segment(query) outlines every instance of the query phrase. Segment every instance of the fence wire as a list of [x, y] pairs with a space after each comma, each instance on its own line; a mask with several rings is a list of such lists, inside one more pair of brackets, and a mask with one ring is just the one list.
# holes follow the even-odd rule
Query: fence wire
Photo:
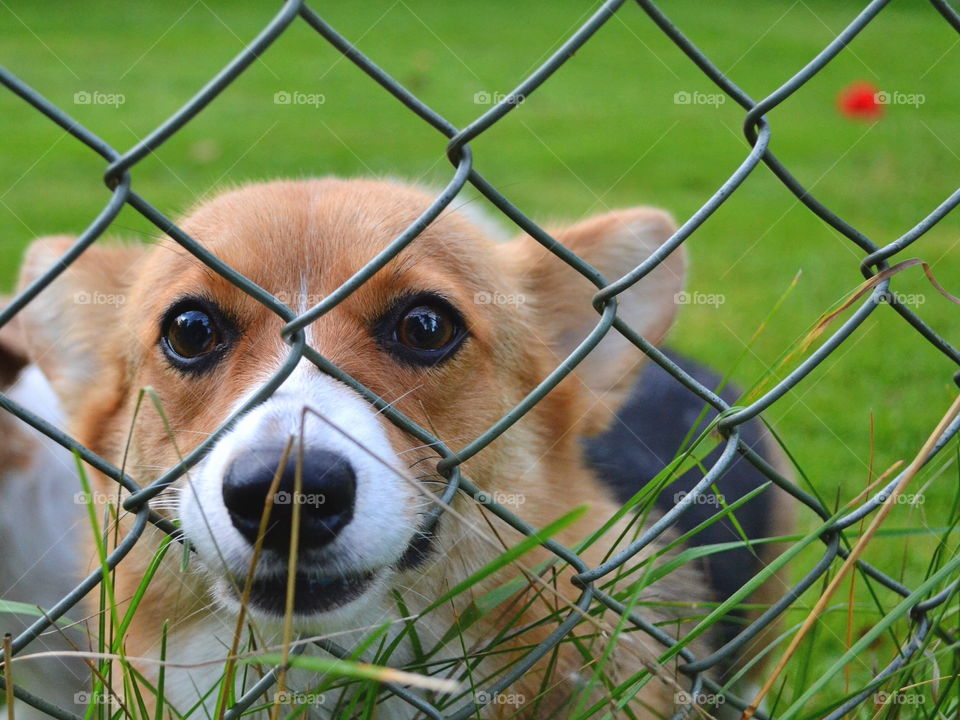
[[[570, 613], [554, 632], [478, 697], [495, 698], [563, 640], [590, 607], [603, 606], [621, 615], [626, 609], [598, 585], [666, 531], [740, 455], [826, 523], [818, 538], [824, 546], [821, 558], [803, 578], [749, 626], [708, 657], [697, 657], [676, 639], [631, 613], [627, 620], [682, 660], [678, 670], [690, 679], [690, 704], [676, 712], [674, 719], [690, 715], [699, 692], [722, 694], [726, 704], [743, 711], [750, 701], [732, 694], [707, 673], [732, 656], [779, 618], [792, 602], [850, 554], [843, 532], [882, 506], [903, 476], [902, 472], [856, 509], [837, 519], [815, 498], [784, 477], [740, 439], [740, 426], [771, 406], [804, 379], [853, 334], [880, 305], [887, 305], [934, 347], [960, 367], [960, 352], [889, 291], [890, 277], [881, 278], [852, 315], [798, 367], [749, 406], [734, 408], [694, 379], [617, 316], [617, 295], [641, 280], [676, 250], [724, 203], [762, 162], [803, 205], [855, 245], [863, 254], [859, 270], [869, 280], [890, 267], [890, 262], [960, 204], [960, 188], [895, 242], [879, 246], [816, 199], [769, 150], [772, 128], [765, 115], [788, 99], [841, 52], [891, 1], [874, 0], [804, 67], [766, 97], [756, 102], [711, 62], [651, 0], [637, 0], [649, 19], [724, 93], [744, 109], [743, 132], [750, 149], [737, 169], [659, 249], [627, 275], [609, 282], [525, 215], [475, 169], [469, 143], [491, 128], [540, 87], [623, 6], [626, 0], [611, 0], [603, 4], [555, 53], [492, 107], [463, 128], [456, 127], [373, 62], [301, 0], [288, 0], [257, 36], [189, 101], [127, 152], [118, 151], [4, 68], [0, 68], [1, 84], [107, 161], [104, 181], [111, 194], [108, 202], [56, 265], [28, 286], [0, 314], [0, 328], [13, 318], [109, 228], [125, 204], [132, 207], [208, 267], [278, 315], [286, 323], [281, 334], [291, 349], [285, 362], [248, 402], [182, 461], [142, 489], [130, 476], [1, 393], [0, 406], [70, 450], [130, 492], [122, 507], [136, 517], [132, 527], [106, 559], [110, 571], [132, 550], [150, 523], [171, 535], [178, 528], [150, 508], [150, 501], [194, 466], [237, 418], [270, 396], [304, 358], [355, 390], [398, 427], [434, 448], [441, 457], [437, 470], [449, 483], [432, 515], [433, 524], [456, 493], [466, 493], [526, 536], [537, 530], [487, 496], [460, 471], [461, 464], [484, 449], [523, 416], [572, 371], [610, 331], [620, 332], [669, 374], [721, 414], [717, 426], [724, 439], [722, 455], [690, 493], [613, 560], [591, 569], [574, 551], [550, 540], [542, 544], [578, 571], [572, 580], [581, 593]], [[299, 18], [405, 107], [446, 137], [446, 155], [454, 169], [450, 181], [425, 212], [376, 257], [321, 302], [299, 315], [212, 255], [134, 189], [130, 171], [206, 108]], [[510, 220], [595, 285], [598, 323], [588, 337], [515, 408], [457, 453], [452, 451], [428, 430], [416, 424], [305, 343], [304, 328], [330, 311], [418, 238], [469, 182]], [[861, 560], [858, 570], [910, 603], [911, 634], [896, 656], [871, 682], [833, 709], [825, 718], [841, 718], [866, 700], [880, 684], [917, 655], [937, 626], [931, 615], [957, 594], [960, 578], [934, 576], [948, 585], [937, 594], [915, 591]], [[13, 655], [19, 653], [102, 582], [102, 569], [97, 570], [11, 642]], [[387, 685], [390, 691], [428, 717], [459, 720], [473, 716], [484, 703], [478, 700], [446, 713], [421, 694], [396, 685]], [[276, 683], [276, 671], [267, 674], [227, 711], [226, 718], [237, 718]], [[76, 720], [80, 717], [16, 686], [14, 696], [57, 719]], [[960, 34], [960, 15], [944, 0], [929, 0], [945, 21]], [[960, 417], [944, 430], [923, 463], [929, 462], [960, 430]], [[332, 643], [321, 644], [330, 654], [343, 656], [346, 652]], [[753, 717], [775, 720], [759, 710]]]

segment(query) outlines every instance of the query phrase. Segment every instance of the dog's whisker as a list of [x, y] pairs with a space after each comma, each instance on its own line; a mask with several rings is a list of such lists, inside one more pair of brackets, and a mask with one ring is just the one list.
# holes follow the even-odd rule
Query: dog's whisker
[[390, 408], [396, 403], [424, 386], [421, 384], [411, 388], [403, 393], [383, 407], [376, 412], [375, 415], [379, 415], [383, 413], [386, 409]]
[[[445, 444], [453, 441], [468, 440], [473, 439], [473, 435], [466, 434], [460, 436], [423, 444], [404, 449], [397, 452], [398, 455], [403, 455], [415, 451], [430, 448], [441, 444]], [[438, 454], [434, 457], [440, 457]]]
[[442, 479], [431, 479], [440, 477], [435, 473], [431, 473], [418, 476], [413, 476], [412, 479], [419, 481], [421, 485], [440, 485], [445, 486], [449, 483]]
[[435, 455], [425, 457], [421, 458], [407, 466], [409, 470], [417, 466], [418, 464], [427, 460], [439, 460], [441, 456]]

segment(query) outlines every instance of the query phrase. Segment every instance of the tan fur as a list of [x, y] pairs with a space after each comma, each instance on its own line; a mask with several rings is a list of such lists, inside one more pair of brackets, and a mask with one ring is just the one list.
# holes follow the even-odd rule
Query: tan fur
[[[282, 321], [167, 238], [153, 247], [127, 247], [97, 243], [24, 313], [33, 331], [30, 351], [55, 384], [71, 415], [71, 428], [84, 445], [116, 464], [122, 459], [129, 429], [134, 428], [126, 469], [144, 486], [221, 424], [235, 401], [274, 369], [289, 348], [279, 337]], [[312, 326], [313, 345], [332, 361], [456, 450], [484, 432], [532, 390], [600, 320], [589, 304], [596, 289], [528, 237], [498, 246], [459, 215], [447, 212], [373, 278]], [[209, 251], [271, 293], [290, 298], [308, 292], [311, 305], [329, 294], [400, 234], [433, 199], [423, 192], [390, 182], [324, 180], [259, 184], [223, 194], [190, 213], [180, 225]], [[463, 465], [464, 473], [489, 493], [524, 493], [525, 502], [519, 514], [534, 527], [543, 527], [579, 505], [590, 506], [586, 515], [557, 538], [571, 547], [605, 523], [618, 509], [584, 463], [578, 438], [605, 426], [628, 390], [643, 355], [612, 331], [596, 352], [510, 431]], [[370, 338], [369, 327], [392, 299], [411, 289], [442, 293], [464, 314], [471, 338], [451, 361], [427, 370], [397, 364]], [[167, 365], [158, 347], [159, 323], [167, 307], [181, 295], [201, 292], [212, 298], [245, 329], [236, 346], [213, 375], [188, 378]], [[452, 510], [494, 539], [482, 542], [450, 512], [442, 520], [437, 559], [404, 581], [417, 586], [406, 598], [414, 612], [519, 539], [519, 534], [461, 495]], [[643, 208], [608, 214], [558, 233], [557, 238], [613, 281], [640, 262], [672, 233], [672, 221], [660, 211]], [[179, 552], [169, 555], [131, 625], [125, 650], [131, 656], [156, 655], [164, 617], [183, 635], [205, 622], [232, 623], [216, 615], [203, 574], [179, 572]], [[501, 647], [514, 652], [493, 655], [486, 665], [505, 663], [545, 637], [556, 626], [533, 624], [555, 608], [573, 604], [579, 595], [566, 569], [544, 590], [536, 583], [468, 631], [476, 649], [496, 634], [502, 613], [540, 592], [517, 626], [532, 626]], [[621, 297], [621, 314], [655, 343], [667, 333], [674, 311], [673, 294], [683, 287], [683, 252], [675, 252], [663, 265]], [[569, 676], [591, 672], [571, 642], [564, 642], [537, 716], [547, 717], [570, 694]], [[642, 633], [631, 632], [620, 641], [611, 661], [615, 678], [626, 679], [653, 662], [661, 648]], [[117, 598], [131, 597], [152, 556], [161, 533], [150, 530], [116, 572]], [[648, 684], [633, 703], [634, 712], [672, 713], [676, 682], [669, 666]], [[654, 587], [658, 596], [696, 603], [707, 598], [703, 579], [687, 569], [670, 575]], [[68, 237], [38, 241], [28, 253], [22, 282], [37, 276], [69, 247]], [[513, 567], [483, 582], [445, 608], [435, 632], [464, 612], [468, 603], [519, 572]], [[612, 552], [611, 541], [624, 533], [623, 548], [638, 530], [626, 530], [631, 517], [621, 521], [583, 555], [595, 567]], [[134, 423], [133, 411], [140, 388], [155, 388], [176, 435], [173, 446], [161, 418], [146, 404]], [[536, 699], [550, 663], [550, 654], [510, 691]], [[117, 305], [72, 305], [63, 299], [92, 290], [124, 297]], [[610, 612], [577, 628], [580, 636], [613, 631], [620, 619]], [[478, 292], [522, 296], [528, 302], [507, 306], [474, 302]], [[421, 444], [385, 421], [391, 444], [399, 453]], [[521, 559], [529, 570], [553, 555], [541, 549]], [[403, 456], [422, 460], [418, 472], [436, 459], [429, 449]], [[67, 336], [55, 332], [55, 314], [69, 315]], [[669, 616], [641, 605], [635, 611], [656, 622]], [[597, 657], [606, 649], [604, 639], [584, 640]], [[508, 716], [516, 709], [490, 706], [490, 717]], [[98, 477], [101, 492], [116, 492], [114, 482]], [[155, 666], [139, 670], [155, 677]], [[656, 544], [629, 565], [659, 548]]]

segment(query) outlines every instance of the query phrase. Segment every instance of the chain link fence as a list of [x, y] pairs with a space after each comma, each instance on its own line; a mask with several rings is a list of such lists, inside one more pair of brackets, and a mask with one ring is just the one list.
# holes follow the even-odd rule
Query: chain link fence
[[[470, 144], [539, 88], [624, 5], [624, 0], [607, 1], [550, 57], [500, 101], [464, 128], [454, 126], [373, 62], [301, 0], [288, 0], [254, 40], [181, 108], [130, 150], [119, 152], [4, 68], [0, 72], [3, 85], [105, 160], [110, 200], [57, 264], [18, 295], [0, 314], [0, 327], [9, 321], [107, 230], [125, 204], [132, 207], [206, 265], [278, 315], [286, 324], [282, 333], [290, 349], [286, 362], [230, 420], [179, 463], [146, 487], [3, 394], [0, 405], [68, 449], [132, 493], [122, 506], [136, 518], [133, 527], [107, 558], [111, 570], [128, 554], [151, 524], [172, 535], [177, 527], [150, 508], [151, 500], [195, 465], [238, 417], [271, 395], [304, 357], [354, 389], [401, 429], [435, 448], [442, 458], [437, 469], [449, 482], [441, 500], [447, 504], [458, 493], [467, 493], [526, 536], [537, 530], [489, 498], [460, 471], [461, 464], [481, 451], [522, 417], [573, 370], [608, 332], [619, 332], [721, 415], [716, 425], [723, 437], [723, 453], [692, 490], [610, 563], [589, 568], [574, 551], [548, 540], [543, 544], [577, 571], [573, 581], [580, 593], [576, 606], [552, 634], [467, 706], [448, 713], [410, 689], [389, 684], [388, 689], [427, 717], [456, 719], [474, 716], [480, 704], [509, 689], [513, 682], [563, 640], [590, 607], [605, 606], [619, 615], [625, 607], [600, 588], [601, 581], [663, 534], [740, 455], [825, 523], [812, 539], [823, 544], [822, 556], [801, 580], [753, 622], [709, 657], [698, 657], [671, 636], [632, 613], [626, 619], [663, 646], [663, 659], [679, 655], [681, 672], [690, 679], [689, 702], [674, 717], [690, 716], [699, 693], [723, 693], [726, 705], [743, 711], [751, 701], [731, 694], [707, 672], [733, 656], [777, 620], [795, 600], [851, 554], [844, 532], [881, 508], [910, 469], [903, 471], [852, 512], [837, 516], [771, 466], [740, 439], [740, 428], [800, 384], [884, 304], [911, 326], [922, 339], [960, 366], [960, 352], [889, 291], [891, 262], [960, 203], [960, 189], [897, 240], [880, 247], [817, 200], [769, 150], [772, 129], [765, 115], [788, 99], [830, 61], [887, 6], [890, 0], [874, 0], [804, 67], [766, 97], [756, 102], [720, 71], [651, 0], [638, 0], [647, 17], [724, 93], [744, 109], [743, 129], [749, 148], [739, 168], [654, 254], [623, 278], [600, 278], [583, 260], [562, 247], [474, 169]], [[334, 293], [300, 315], [217, 259], [133, 189], [132, 170], [207, 107], [295, 22], [303, 22], [392, 96], [446, 138], [446, 154], [454, 169], [451, 179], [424, 214]], [[429, 431], [412, 422], [305, 343], [304, 328], [327, 313], [417, 239], [469, 182], [508, 218], [596, 286], [597, 325], [583, 343], [507, 415], [455, 453]], [[765, 164], [802, 204], [860, 249], [862, 276], [873, 281], [854, 312], [800, 365], [748, 406], [732, 408], [715, 393], [703, 386], [617, 317], [617, 295], [639, 281], [684, 243], [761, 164]], [[960, 569], [955, 557], [914, 590], [859, 559], [858, 570], [904, 600], [894, 612], [909, 620], [911, 631], [894, 660], [875, 674], [873, 681], [835, 706], [826, 718], [841, 718], [869, 698], [882, 683], [915, 657], [939, 629], [934, 616], [960, 589]], [[102, 582], [98, 569], [12, 642], [12, 653], [19, 653]], [[231, 707], [226, 717], [237, 718], [270, 688], [276, 679], [276, 671], [269, 673]], [[56, 718], [77, 720], [77, 716], [15, 686], [15, 697]], [[960, 417], [949, 418], [921, 461], [926, 464], [960, 431]], [[949, 26], [960, 33], [960, 15], [944, 0], [930, 1]], [[800, 707], [821, 685], [815, 684], [798, 701]], [[324, 644], [326, 651], [343, 654], [334, 644]], [[443, 510], [436, 505], [434, 523]], [[757, 709], [755, 718], [769, 717]]]

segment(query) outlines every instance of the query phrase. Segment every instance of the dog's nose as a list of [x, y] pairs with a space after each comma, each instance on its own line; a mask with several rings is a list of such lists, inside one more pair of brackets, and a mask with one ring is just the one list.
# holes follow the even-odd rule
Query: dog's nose
[[[341, 455], [327, 450], [309, 449], [303, 451], [300, 492], [295, 492], [295, 480], [299, 458], [295, 449], [290, 452], [273, 500], [263, 546], [284, 554], [289, 550], [295, 504], [300, 506], [298, 549], [317, 549], [333, 540], [352, 517], [356, 491], [356, 479], [351, 463]], [[283, 447], [252, 448], [233, 460], [223, 481], [222, 496], [234, 526], [252, 543], [256, 541], [270, 488], [284, 454]]]

